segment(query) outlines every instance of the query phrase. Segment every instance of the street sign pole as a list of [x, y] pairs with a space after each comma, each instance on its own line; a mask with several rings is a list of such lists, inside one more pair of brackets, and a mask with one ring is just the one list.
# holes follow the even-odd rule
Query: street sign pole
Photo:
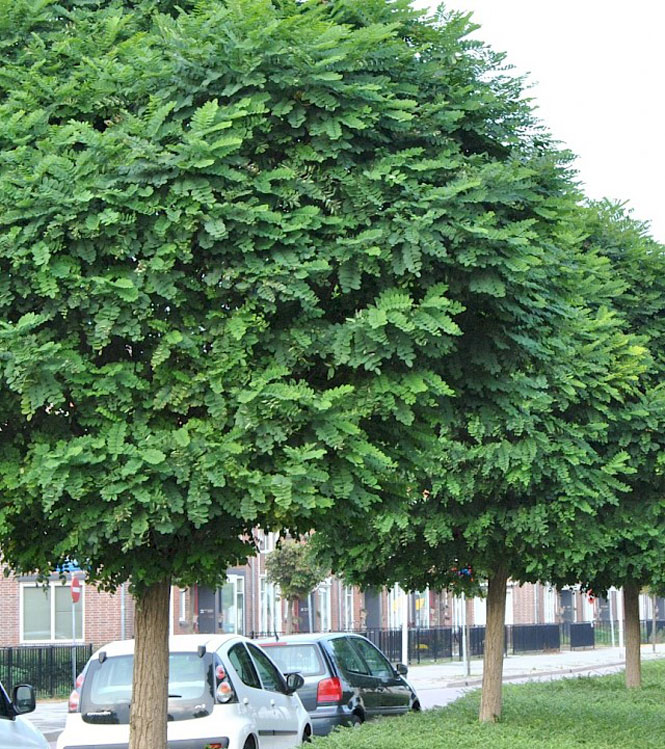
[[76, 688], [77, 673], [76, 652], [76, 604], [79, 600], [81, 592], [81, 583], [78, 577], [72, 573], [70, 593], [71, 591], [72, 607], [72, 655], [71, 659], [72, 663], [72, 672], [73, 688]]

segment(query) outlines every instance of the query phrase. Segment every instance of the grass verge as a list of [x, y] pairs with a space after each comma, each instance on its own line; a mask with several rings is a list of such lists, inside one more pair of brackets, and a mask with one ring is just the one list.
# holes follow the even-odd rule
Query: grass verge
[[356, 729], [342, 729], [315, 742], [316, 749], [562, 749], [582, 747], [597, 749], [644, 749], [650, 747], [665, 748], [665, 662], [643, 663], [643, 689], [626, 691], [623, 673], [609, 676], [568, 678], [549, 682], [504, 686], [504, 714], [499, 724], [478, 724], [477, 717], [480, 694], [478, 690], [443, 708], [397, 718], [369, 722]]

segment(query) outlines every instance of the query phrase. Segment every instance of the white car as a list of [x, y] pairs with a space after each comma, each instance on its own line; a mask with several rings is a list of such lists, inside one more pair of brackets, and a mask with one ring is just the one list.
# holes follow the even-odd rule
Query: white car
[[[288, 749], [309, 740], [312, 731], [310, 719], [295, 691], [305, 682], [300, 674], [282, 674], [265, 652], [245, 637], [238, 635], [183, 635], [170, 637], [168, 724], [168, 749]], [[132, 683], [134, 640], [111, 642], [94, 653], [84, 669], [78, 693], [73, 693], [64, 732], [58, 738], [57, 749], [126, 749], [129, 741], [129, 720]]]
[[35, 710], [35, 696], [34, 689], [28, 685], [19, 685], [14, 688], [11, 701], [1, 683], [0, 685], [0, 749], [48, 749], [48, 743], [42, 734], [27, 719], [22, 715]]

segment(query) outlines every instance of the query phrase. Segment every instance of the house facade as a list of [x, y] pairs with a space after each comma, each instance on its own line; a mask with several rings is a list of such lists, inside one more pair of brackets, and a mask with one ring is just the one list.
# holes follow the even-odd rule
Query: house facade
[[[126, 583], [114, 593], [101, 591], [86, 583], [82, 572], [67, 572], [62, 579], [54, 575], [45, 586], [30, 576], [0, 576], [0, 646], [87, 643], [99, 646], [108, 641], [133, 637], [134, 602]], [[253, 636], [284, 632], [286, 624], [286, 602], [266, 575], [265, 563], [276, 542], [274, 534], [259, 534], [259, 553], [244, 565], [227, 570], [226, 581], [219, 589], [198, 585], [184, 589], [173, 587], [170, 608], [170, 629], [173, 634], [198, 633], [237, 633]], [[332, 576], [319, 584], [306, 599], [298, 602], [294, 625], [297, 631], [361, 631], [402, 627], [404, 612], [403, 592], [398, 588], [359, 590]], [[623, 611], [620, 591], [612, 591], [608, 599], [594, 599], [573, 588], [558, 590], [552, 586], [508, 583], [506, 606], [506, 624], [550, 624], [617, 620]], [[427, 590], [408, 594], [408, 627], [483, 626], [486, 621], [486, 602], [484, 598], [465, 599], [450, 593]], [[652, 598], [643, 594], [640, 598], [641, 619], [650, 619], [653, 615]], [[71, 594], [72, 573], [82, 580], [82, 591], [78, 603], [73, 604]], [[657, 618], [665, 619], [665, 600], [658, 599]]]

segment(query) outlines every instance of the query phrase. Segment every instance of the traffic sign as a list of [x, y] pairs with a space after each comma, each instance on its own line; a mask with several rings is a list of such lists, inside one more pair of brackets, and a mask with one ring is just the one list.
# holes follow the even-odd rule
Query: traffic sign
[[81, 583], [80, 579], [76, 576], [72, 576], [71, 585], [71, 597], [74, 604], [78, 602], [80, 598], [81, 590]]

